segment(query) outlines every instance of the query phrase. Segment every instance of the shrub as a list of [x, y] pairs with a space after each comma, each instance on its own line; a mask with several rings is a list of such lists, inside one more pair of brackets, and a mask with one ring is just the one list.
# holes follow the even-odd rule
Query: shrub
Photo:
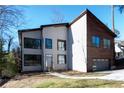
[[4, 69], [2, 71], [2, 77], [11, 77], [16, 75], [18, 71], [17, 68], [17, 67], [13, 53], [9, 53], [9, 54], [5, 56], [6, 61], [4, 67]]

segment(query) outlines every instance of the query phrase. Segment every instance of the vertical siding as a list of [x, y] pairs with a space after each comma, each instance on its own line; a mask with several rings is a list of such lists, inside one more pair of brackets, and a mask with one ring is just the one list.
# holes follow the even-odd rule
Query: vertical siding
[[[88, 27], [87, 34], [87, 38], [88, 36], [87, 41], [87, 46], [88, 50], [87, 48], [88, 52], [87, 50], [88, 60], [88, 71], [93, 71], [93, 67], [92, 69], [93, 63], [93, 58], [102, 59], [109, 59], [110, 61], [109, 66], [113, 66], [114, 64], [114, 37], [108, 32], [106, 31], [110, 31], [108, 29], [103, 26], [103, 24], [99, 23], [91, 14], [87, 14], [87, 20], [88, 18], [87, 22], [88, 20], [87, 29]], [[96, 35], [100, 37], [100, 47], [97, 48], [92, 46], [92, 36], [95, 35]], [[109, 48], [104, 48], [103, 41], [104, 37], [105, 38], [109, 39], [111, 43], [111, 47], [108, 49]]]

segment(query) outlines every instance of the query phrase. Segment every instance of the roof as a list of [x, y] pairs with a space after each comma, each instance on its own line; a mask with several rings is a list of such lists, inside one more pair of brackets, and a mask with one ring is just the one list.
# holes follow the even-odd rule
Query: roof
[[65, 26], [69, 26], [69, 23], [59, 23], [57, 24], [53, 24], [41, 25], [40, 28], [27, 29], [18, 30], [19, 34], [21, 32], [34, 31], [40, 30], [44, 27], [55, 26], [60, 26], [64, 25]]
[[18, 32], [22, 32], [29, 31], [36, 31], [41, 29], [39, 28], [33, 28], [31, 29], [26, 29], [18, 30]]
[[88, 9], [86, 9], [86, 10], [82, 12], [79, 16], [74, 19], [70, 24], [71, 25], [74, 23], [87, 13]]
[[102, 26], [108, 30], [107, 32], [114, 36], [115, 38], [117, 36], [113, 31], [109, 29], [106, 25], [97, 18], [92, 12], [87, 9], [86, 10], [82, 12], [79, 16], [74, 19], [70, 24], [71, 25], [74, 23], [86, 14], [90, 14], [93, 18], [94, 17], [95, 20], [99, 22]]
[[41, 25], [40, 28], [27, 29], [19, 30], [19, 32], [32, 31], [40, 30], [44, 27], [55, 26], [59, 26], [63, 25], [68, 27], [69, 26], [70, 26], [78, 20], [83, 16], [86, 14], [90, 14], [93, 18], [94, 16], [94, 19], [98, 22], [106, 29], [108, 30], [106, 31], [115, 37], [118, 36], [113, 32], [102, 22], [91, 12], [87, 9], [84, 11], [70, 23], [61, 23], [53, 24]]
[[41, 29], [43, 27], [55, 26], [59, 26], [64, 25], [65, 26], [69, 26], [69, 23], [56, 23], [58, 24], [53, 24], [41, 25]]

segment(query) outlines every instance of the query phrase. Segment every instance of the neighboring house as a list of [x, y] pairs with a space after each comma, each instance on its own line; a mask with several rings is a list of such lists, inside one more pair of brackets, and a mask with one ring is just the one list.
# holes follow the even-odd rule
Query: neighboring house
[[124, 41], [115, 41], [115, 47], [116, 59], [120, 59], [124, 58]]
[[22, 63], [22, 71], [40, 71], [59, 70], [74, 70], [83, 72], [87, 72], [101, 70], [105, 70], [110, 69], [114, 66], [115, 58], [114, 37], [116, 37], [116, 35], [105, 25], [94, 15], [88, 10], [86, 10], [80, 15], [70, 23], [63, 23], [57, 24], [43, 25], [39, 28], [22, 30], [19, 30], [19, 37], [21, 49]]

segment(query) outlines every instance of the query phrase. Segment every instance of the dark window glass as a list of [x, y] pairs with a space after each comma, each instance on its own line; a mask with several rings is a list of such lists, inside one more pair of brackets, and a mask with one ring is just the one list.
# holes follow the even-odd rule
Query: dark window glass
[[62, 50], [62, 51], [66, 50], [66, 41], [64, 40], [58, 40], [58, 50]]
[[100, 45], [100, 38], [97, 36], [92, 36], [92, 45], [95, 47], [99, 47]]
[[41, 55], [31, 55], [28, 54], [24, 55], [24, 66], [35, 66], [40, 65], [41, 61]]
[[50, 39], [46, 38], [45, 41], [45, 48], [50, 49], [52, 49], [52, 39]]
[[24, 38], [24, 48], [28, 48], [39, 49], [41, 48], [41, 40], [39, 39], [26, 38]]
[[58, 55], [58, 64], [66, 64], [66, 55]]
[[105, 39], [103, 40], [104, 44], [104, 48], [110, 48], [110, 40], [109, 39]]

